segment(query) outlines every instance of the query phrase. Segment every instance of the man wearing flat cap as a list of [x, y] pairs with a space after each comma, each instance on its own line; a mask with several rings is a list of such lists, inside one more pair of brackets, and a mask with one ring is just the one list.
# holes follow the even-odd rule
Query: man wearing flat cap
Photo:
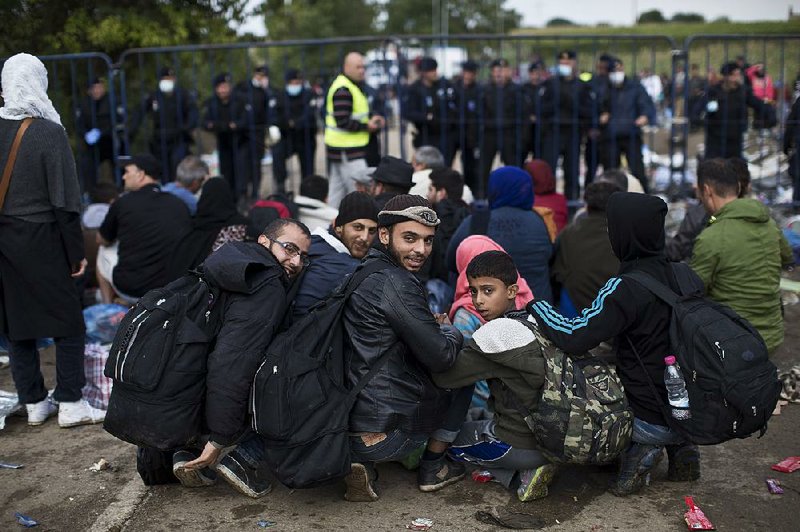
[[150, 116], [152, 128], [149, 143], [149, 150], [160, 162], [162, 166], [161, 178], [165, 183], [175, 179], [177, 166], [189, 152], [193, 141], [192, 132], [198, 125], [198, 109], [195, 99], [191, 93], [178, 85], [176, 71], [172, 67], [164, 66], [158, 72], [159, 81], [157, 90], [150, 93], [143, 99], [139, 107], [133, 114], [130, 129], [130, 137], [135, 137], [145, 117]]
[[213, 78], [214, 95], [204, 103], [203, 128], [216, 135], [220, 174], [228, 183], [237, 201], [246, 195], [246, 187], [249, 180], [250, 165], [246, 161], [247, 152], [246, 131], [249, 120], [246, 108], [246, 102], [237, 94], [232, 92], [231, 77], [229, 73], [220, 73]]
[[372, 193], [375, 203], [380, 211], [383, 208], [387, 201], [396, 196], [403, 194], [407, 194], [413, 185], [413, 167], [408, 163], [396, 157], [390, 156], [384, 156], [371, 175], [373, 182], [372, 189]]
[[421, 491], [436, 491], [464, 477], [464, 467], [445, 458], [445, 450], [457, 433], [468, 407], [471, 391], [460, 401], [462, 394], [440, 389], [432, 381], [431, 373], [445, 371], [453, 365], [461, 347], [462, 337], [442, 315], [434, 316], [429, 309], [423, 285], [414, 274], [420, 270], [430, 254], [435, 233], [440, 221], [426, 199], [411, 195], [400, 195], [391, 199], [378, 215], [380, 245], [370, 250], [364, 264], [381, 261], [387, 267], [368, 276], [355, 290], [345, 306], [344, 315], [351, 383], [355, 383], [375, 366], [380, 365], [373, 377], [358, 395], [350, 414], [350, 445], [354, 463], [346, 480], [347, 488], [345, 499], [354, 502], [369, 502], [379, 499], [375, 487], [375, 463], [402, 460], [428, 441], [418, 472], [418, 486]]
[[419, 78], [408, 87], [404, 96], [402, 109], [403, 117], [415, 126], [412, 143], [415, 148], [428, 145], [437, 147], [445, 157], [445, 165], [450, 166], [453, 160], [455, 144], [455, 121], [456, 113], [454, 89], [448, 81], [439, 77], [437, 61], [431, 57], [423, 57], [419, 62]]
[[287, 165], [287, 160], [296, 154], [299, 160], [301, 180], [314, 174], [314, 161], [316, 149], [316, 135], [317, 131], [316, 110], [313, 91], [306, 84], [302, 74], [298, 69], [290, 68], [285, 71], [285, 86], [278, 99], [278, 105], [276, 111], [276, 123], [281, 133], [281, 140], [273, 147], [273, 171], [277, 193], [286, 193]]

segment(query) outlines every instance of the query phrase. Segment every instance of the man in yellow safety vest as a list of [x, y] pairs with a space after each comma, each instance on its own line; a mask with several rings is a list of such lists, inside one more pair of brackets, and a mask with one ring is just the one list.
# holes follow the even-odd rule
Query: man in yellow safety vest
[[380, 130], [385, 126], [385, 119], [378, 115], [370, 117], [369, 103], [365, 91], [365, 61], [362, 54], [350, 51], [344, 59], [342, 72], [332, 83], [328, 90], [326, 98], [324, 139], [327, 153], [329, 186], [328, 203], [337, 209], [342, 197], [355, 190], [355, 176], [364, 172], [367, 166], [365, 156], [370, 134]]

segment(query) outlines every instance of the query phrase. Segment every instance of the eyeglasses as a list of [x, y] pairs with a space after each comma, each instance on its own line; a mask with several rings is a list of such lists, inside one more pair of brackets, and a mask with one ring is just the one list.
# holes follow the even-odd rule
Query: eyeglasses
[[288, 242], [283, 242], [267, 237], [270, 242], [281, 246], [288, 256], [292, 258], [299, 256], [303, 265], [307, 267], [310, 262], [310, 259], [307, 253], [302, 252], [294, 243]]

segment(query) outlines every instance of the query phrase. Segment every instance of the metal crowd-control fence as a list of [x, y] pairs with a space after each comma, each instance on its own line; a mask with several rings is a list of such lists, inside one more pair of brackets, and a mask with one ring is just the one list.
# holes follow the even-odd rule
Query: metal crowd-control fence
[[[740, 155], [749, 163], [753, 189], [761, 198], [773, 203], [784, 204], [792, 201], [789, 189], [792, 183], [789, 173], [789, 159], [782, 151], [787, 114], [800, 92], [800, 35], [695, 35], [687, 38], [684, 44], [687, 77], [682, 88], [684, 114], [689, 118], [686, 128], [702, 137], [702, 148], [699, 155], [717, 155], [720, 150], [718, 138], [733, 139], [723, 147]], [[715, 117], [714, 91], [708, 91], [722, 81], [721, 66], [736, 62], [741, 68], [743, 82], [750, 88], [746, 91], [738, 91], [739, 106], [747, 109], [749, 101], [745, 95], [749, 92], [756, 99], [769, 105], [767, 110], [751, 109], [743, 114], [723, 120]]]
[[[173, 178], [178, 160], [189, 151], [205, 157], [218, 174], [224, 164], [232, 185], [256, 198], [272, 191], [274, 182], [288, 175], [287, 188], [296, 190], [302, 173], [325, 173], [324, 114], [326, 88], [341, 69], [342, 58], [350, 51], [365, 53], [372, 111], [387, 116], [387, 128], [372, 137], [367, 161], [374, 166], [382, 155], [391, 154], [409, 160], [416, 146], [425, 143], [439, 147], [448, 161], [468, 176], [478, 195], [485, 194], [489, 170], [500, 163], [519, 164], [532, 157], [548, 159], [562, 177], [566, 166], [585, 183], [604, 168], [633, 162], [607, 157], [615, 143], [604, 137], [605, 128], [599, 119], [604, 104], [602, 97], [592, 100], [587, 119], [559, 106], [543, 121], [540, 91], [530, 84], [533, 78], [550, 78], [557, 90], [560, 86], [556, 70], [561, 50], [575, 51], [578, 74], [599, 92], [609, 89], [606, 81], [595, 73], [598, 61], [606, 54], [622, 61], [627, 78], [637, 80], [640, 73], [652, 80], [662, 74], [662, 92], [653, 92], [658, 120], [640, 129], [645, 177], [653, 190], [675, 195], [686, 192], [693, 178], [697, 155], [702, 155], [705, 113], [694, 104], [714, 80], [694, 80], [690, 65], [703, 63], [704, 71], [718, 72], [721, 63], [740, 54], [766, 65], [768, 73], [779, 70], [774, 83], [785, 90], [793, 72], [798, 70], [797, 36], [691, 36], [681, 49], [667, 36], [615, 35], [469, 35], [369, 37], [134, 49], [124, 52], [117, 63], [98, 53], [43, 56], [50, 75], [51, 97], [61, 113], [77, 154], [83, 187], [88, 190], [97, 180], [120, 179], [120, 171], [111, 163], [120, 154], [150, 151], [162, 160], [164, 180]], [[247, 106], [234, 139], [238, 151], [232, 156], [220, 152], [218, 128], [205, 119], [213, 106], [213, 76], [227, 71]], [[428, 55], [438, 59], [440, 78], [436, 83], [450, 100], [449, 107], [438, 107], [437, 130], [414, 124], [414, 82], [419, 78], [418, 59]], [[474, 110], [450, 88], [460, 89], [461, 63], [468, 58], [478, 63], [478, 103]], [[759, 180], [773, 200], [786, 180], [785, 160], [779, 156], [759, 166], [776, 178]], [[250, 82], [256, 66], [268, 64], [272, 105], [257, 118], [259, 88]], [[294, 68], [301, 72], [308, 96], [298, 108], [281, 104], [290, 101], [284, 86], [285, 74]], [[85, 91], [93, 77], [106, 77], [108, 112], [99, 116]], [[497, 58], [506, 59], [513, 91], [493, 90], [490, 65]], [[164, 93], [157, 86], [163, 68], [171, 70], [182, 90], [174, 93], [172, 104], [165, 105]], [[745, 153], [771, 144], [780, 133], [771, 132], [747, 136]], [[97, 128], [110, 133], [111, 142], [87, 144], [86, 131]], [[789, 104], [781, 97], [775, 106], [782, 120]], [[303, 164], [280, 164], [295, 154]], [[272, 124], [281, 131], [281, 140], [268, 132]], [[298, 128], [293, 112], [306, 118]], [[640, 135], [638, 128], [629, 127], [630, 138]], [[490, 116], [492, 108], [504, 110], [504, 114]], [[579, 188], [572, 186], [571, 198], [577, 198]], [[514, 101], [503, 101], [510, 93]]]

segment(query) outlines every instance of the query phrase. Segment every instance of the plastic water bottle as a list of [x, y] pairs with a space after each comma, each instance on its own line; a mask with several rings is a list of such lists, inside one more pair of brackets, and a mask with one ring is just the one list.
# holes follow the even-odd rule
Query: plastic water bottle
[[669, 402], [672, 407], [672, 415], [675, 419], [682, 420], [688, 419], [692, 416], [689, 410], [689, 397], [682, 374], [674, 356], [667, 356], [664, 360], [666, 367], [664, 375], [664, 380], [668, 395]]

